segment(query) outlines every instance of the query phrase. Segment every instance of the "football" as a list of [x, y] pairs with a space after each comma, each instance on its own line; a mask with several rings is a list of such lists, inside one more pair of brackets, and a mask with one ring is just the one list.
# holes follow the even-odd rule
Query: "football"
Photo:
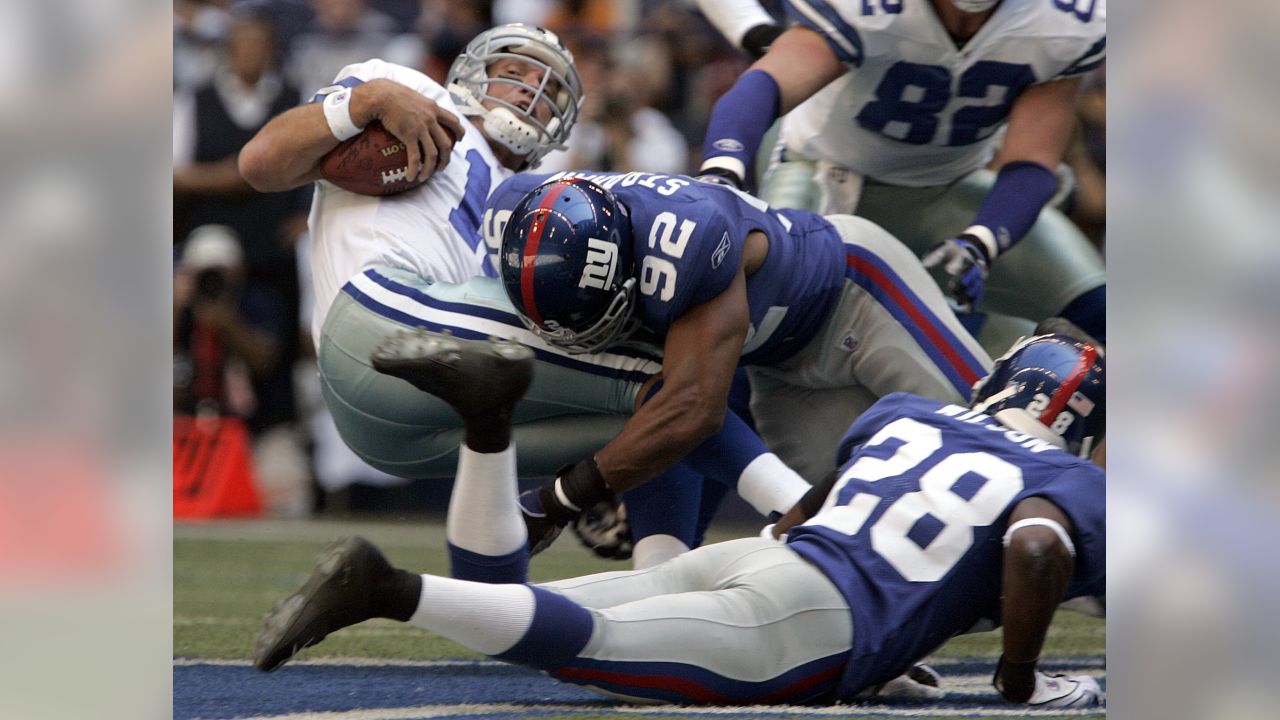
[[385, 196], [410, 190], [421, 185], [423, 181], [410, 181], [408, 177], [408, 156], [405, 144], [384, 128], [379, 122], [375, 121], [366, 126], [361, 133], [341, 143], [323, 157], [321, 167], [322, 177], [340, 187], [354, 193], [373, 196]]

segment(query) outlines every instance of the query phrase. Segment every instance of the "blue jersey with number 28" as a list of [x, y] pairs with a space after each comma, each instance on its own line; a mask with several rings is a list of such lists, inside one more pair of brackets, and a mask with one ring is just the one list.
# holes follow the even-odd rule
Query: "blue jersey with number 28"
[[598, 173], [575, 171], [551, 175], [520, 173], [502, 183], [488, 199], [481, 228], [494, 251], [513, 207], [530, 191], [546, 181], [570, 177], [586, 178], [610, 190], [630, 213], [638, 314], [646, 328], [661, 341], [673, 323], [689, 310], [725, 292], [739, 272], [744, 244], [751, 231], [763, 232], [769, 241], [767, 258], [746, 281], [750, 326], [742, 355], [742, 364], [769, 364], [785, 359], [803, 347], [816, 333], [845, 284], [846, 246], [834, 227], [819, 215], [802, 211], [773, 209], [761, 200], [722, 186], [700, 182], [686, 176], [648, 173]]
[[819, 514], [789, 532], [787, 545], [820, 568], [838, 587], [849, 603], [854, 629], [852, 651], [840, 684], [841, 699], [849, 699], [863, 689], [892, 679], [952, 637], [987, 621], [999, 624], [1003, 542], [1010, 512], [1023, 499], [1038, 495], [1057, 505], [1070, 520], [1076, 553], [1075, 571], [1065, 598], [1105, 593], [1105, 474], [1101, 468], [1038, 439], [1007, 429], [982, 413], [904, 393], [885, 396], [856, 420], [839, 448], [843, 470]]

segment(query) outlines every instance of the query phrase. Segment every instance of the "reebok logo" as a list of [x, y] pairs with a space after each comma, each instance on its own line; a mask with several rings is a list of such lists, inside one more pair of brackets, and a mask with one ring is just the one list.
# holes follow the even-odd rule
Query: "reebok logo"
[[728, 232], [725, 232], [721, 240], [713, 251], [711, 258], [711, 265], [712, 269], [718, 268], [724, 260], [731, 246]]

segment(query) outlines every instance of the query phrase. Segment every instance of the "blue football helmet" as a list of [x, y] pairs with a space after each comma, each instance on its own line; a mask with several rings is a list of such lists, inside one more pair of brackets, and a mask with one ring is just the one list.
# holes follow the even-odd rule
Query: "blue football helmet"
[[991, 416], [1009, 428], [1046, 440], [1076, 455], [1087, 456], [1105, 431], [1105, 368], [1103, 351], [1095, 345], [1059, 333], [1022, 339], [996, 361], [990, 374], [974, 384], [971, 407]]
[[501, 252], [502, 279], [508, 296], [526, 326], [543, 339], [572, 353], [597, 352], [628, 337], [640, 324], [635, 314], [632, 239], [628, 211], [607, 189], [579, 177], [547, 182], [531, 191], [516, 205], [503, 233]]

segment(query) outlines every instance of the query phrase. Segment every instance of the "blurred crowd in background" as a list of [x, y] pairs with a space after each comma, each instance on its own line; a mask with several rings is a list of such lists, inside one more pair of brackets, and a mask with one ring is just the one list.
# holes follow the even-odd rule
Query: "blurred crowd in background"
[[[565, 149], [546, 157], [539, 171], [579, 168], [687, 173], [697, 167], [708, 117], [714, 102], [750, 64], [750, 57], [727, 42], [687, 0], [175, 0], [173, 63], [174, 412], [183, 415], [231, 415], [244, 419], [254, 440], [255, 469], [271, 515], [292, 516], [348, 509], [351, 487], [394, 487], [403, 481], [376, 473], [344, 448], [322, 404], [311, 358], [305, 222], [311, 195], [309, 187], [286, 193], [254, 193], [235, 170], [238, 150], [273, 116], [309, 98], [348, 64], [375, 57], [416, 68], [442, 83], [453, 60], [475, 34], [498, 23], [525, 22], [554, 30], [574, 53], [587, 95], [582, 116]], [[1078, 185], [1065, 210], [1098, 245], [1106, 242], [1106, 130], [1105, 69], [1086, 79], [1079, 102], [1081, 129], [1067, 159]], [[781, 20], [781, 1], [761, 3]]]

